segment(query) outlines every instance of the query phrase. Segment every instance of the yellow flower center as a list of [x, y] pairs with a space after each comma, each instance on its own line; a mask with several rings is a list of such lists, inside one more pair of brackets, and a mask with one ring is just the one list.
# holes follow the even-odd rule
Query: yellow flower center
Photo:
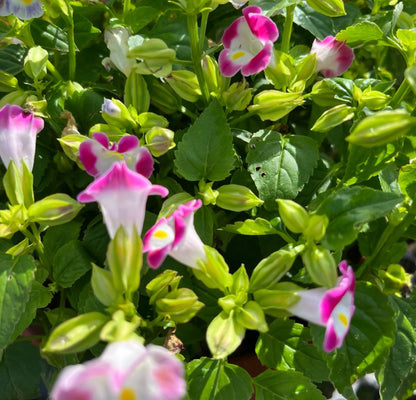
[[236, 60], [240, 58], [245, 56], [246, 53], [242, 51], [238, 51], [234, 53], [231, 58], [235, 61]]
[[347, 327], [348, 325], [348, 319], [346, 315], [342, 313], [339, 314], [339, 319], [343, 325]]
[[168, 233], [165, 231], [162, 230], [158, 230], [154, 232], [153, 236], [156, 238], [161, 239], [166, 239], [164, 238], [168, 237]]
[[126, 388], [121, 392], [120, 396], [120, 400], [137, 400], [135, 393], [130, 389]]

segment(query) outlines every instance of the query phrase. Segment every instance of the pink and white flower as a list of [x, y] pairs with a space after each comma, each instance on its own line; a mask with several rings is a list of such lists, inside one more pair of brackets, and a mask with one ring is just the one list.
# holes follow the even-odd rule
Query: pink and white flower
[[273, 57], [273, 42], [277, 40], [279, 33], [275, 23], [268, 17], [261, 15], [262, 9], [256, 6], [249, 6], [242, 10], [243, 16], [234, 21], [225, 31], [222, 40], [224, 47], [219, 56], [219, 65], [221, 73], [227, 77], [234, 76], [241, 68], [241, 73], [245, 76], [251, 75], [266, 69]]
[[85, 190], [78, 195], [78, 201], [84, 203], [97, 201], [100, 205], [106, 227], [111, 238], [113, 239], [119, 227], [122, 225], [128, 234], [132, 234], [134, 227], [140, 236], [142, 229], [144, 220], [147, 198], [150, 195], [159, 195], [163, 197], [167, 196], [168, 191], [165, 187], [157, 185], [153, 185], [147, 178], [129, 169], [125, 161], [114, 163], [110, 169], [104, 174], [95, 179]]
[[42, 16], [44, 12], [42, 6], [41, 2], [38, 0], [4, 0], [0, 2], [0, 16], [6, 16], [11, 14], [21, 19], [26, 20]]
[[95, 177], [103, 174], [109, 170], [115, 162], [121, 161], [125, 161], [128, 167], [132, 170], [148, 178], [149, 178], [153, 171], [153, 159], [150, 152], [147, 148], [139, 146], [139, 139], [133, 135], [127, 135], [122, 137], [118, 143], [114, 143], [110, 145], [109, 139], [105, 133], [99, 132], [91, 134], [94, 139], [89, 139], [82, 142], [79, 148], [79, 154], [80, 160], [84, 167], [87, 173]]
[[309, 290], [299, 291], [300, 300], [294, 305], [287, 310], [297, 316], [312, 323], [326, 327], [326, 332], [324, 342], [324, 351], [329, 352], [342, 346], [344, 339], [348, 332], [350, 326], [350, 322], [355, 310], [354, 301], [355, 277], [352, 268], [348, 266], [346, 261], [342, 261], [338, 266], [343, 276], [339, 280], [337, 286], [331, 289], [319, 288]]
[[7, 104], [0, 109], [0, 157], [3, 163], [7, 168], [11, 159], [21, 170], [23, 161], [31, 172], [32, 171], [34, 162], [36, 141], [36, 135], [44, 128], [44, 122], [42, 118], [35, 117], [32, 113], [27, 112], [17, 105]]
[[112, 400], [116, 399], [125, 400], [178, 400], [184, 397], [186, 393], [186, 386], [184, 378], [184, 368], [182, 363], [164, 347], [153, 345], [144, 346], [137, 341], [124, 341], [109, 344], [99, 358], [81, 364], [68, 366], [62, 370], [57, 379], [51, 393], [51, 400]]
[[194, 268], [198, 268], [197, 261], [200, 259], [206, 260], [206, 256], [203, 243], [196, 232], [193, 221], [194, 217], [194, 213], [203, 203], [199, 200], [191, 200], [191, 201], [178, 207], [169, 217], [160, 219], [145, 235], [143, 241], [143, 252], [148, 252], [147, 259], [149, 266], [155, 269], [159, 267], [168, 255], [185, 265]]
[[311, 50], [311, 54], [315, 53], [317, 58], [316, 72], [321, 72], [326, 78], [335, 77], [343, 74], [351, 65], [354, 59], [354, 53], [352, 49], [343, 42], [337, 41], [335, 37], [331, 36], [327, 36], [323, 41], [314, 40]]

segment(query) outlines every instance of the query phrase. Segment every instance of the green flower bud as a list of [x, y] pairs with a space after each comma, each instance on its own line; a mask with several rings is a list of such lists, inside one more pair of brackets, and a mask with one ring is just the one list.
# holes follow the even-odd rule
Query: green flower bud
[[110, 100], [105, 98], [102, 107], [102, 116], [105, 121], [109, 124], [122, 129], [131, 129], [137, 127], [137, 123], [132, 116], [129, 110], [121, 101], [114, 99]]
[[292, 200], [278, 199], [279, 213], [283, 223], [289, 230], [295, 233], [301, 233], [307, 228], [309, 221], [309, 216], [306, 210], [301, 206]]
[[18, 205], [12, 206], [9, 205], [9, 210], [0, 210], [0, 238], [9, 238], [13, 236], [13, 234], [23, 229], [25, 226], [28, 219], [27, 212], [26, 208], [22, 205]]
[[392, 110], [388, 111], [382, 111], [369, 116], [364, 119], [357, 124], [350, 135], [345, 139], [354, 144], [366, 147], [373, 147], [382, 145], [393, 142], [395, 140], [406, 135], [416, 124], [416, 118], [411, 116], [405, 110]]
[[298, 252], [296, 249], [290, 250], [280, 249], [262, 260], [254, 269], [250, 279], [250, 292], [252, 293], [262, 289], [268, 288], [278, 282], [291, 268], [296, 258]]
[[317, 246], [313, 244], [309, 244], [308, 246], [302, 254], [302, 260], [309, 275], [313, 282], [321, 286], [331, 288], [335, 286], [337, 281], [337, 265], [332, 255], [328, 249], [322, 246]]
[[205, 55], [202, 59], [201, 63], [204, 76], [206, 82], [208, 86], [208, 90], [213, 97], [218, 97], [224, 90], [229, 84], [230, 79], [223, 76], [220, 72], [218, 64], [216, 60], [212, 56]]
[[100, 339], [104, 341], [110, 342], [130, 340], [137, 340], [142, 343], [144, 342], [143, 338], [139, 337], [135, 332], [140, 325], [141, 321], [139, 316], [135, 315], [128, 321], [126, 321], [126, 316], [122, 310], [118, 310], [112, 315], [112, 320], [108, 322], [102, 329], [100, 333]]
[[157, 80], [152, 80], [149, 86], [150, 98], [151, 103], [165, 114], [171, 114], [177, 112], [181, 107], [181, 101], [168, 84], [164, 84]]
[[76, 162], [80, 166], [82, 165], [79, 160], [79, 150], [80, 144], [84, 141], [88, 139], [86, 136], [78, 134], [70, 134], [61, 138], [57, 138], [66, 156], [71, 160]]
[[182, 277], [177, 275], [177, 272], [172, 270], [165, 270], [165, 271], [149, 282], [146, 286], [146, 291], [149, 296], [149, 304], [153, 304], [157, 300], [166, 296], [169, 292], [177, 290], [179, 284]]
[[35, 80], [40, 80], [44, 78], [47, 73], [46, 64], [48, 60], [48, 52], [39, 46], [30, 48], [26, 57], [24, 61], [24, 69], [27, 75], [31, 78]]
[[370, 109], [375, 111], [380, 110], [384, 108], [390, 103], [391, 97], [382, 92], [378, 91], [372, 91], [371, 88], [368, 88], [363, 91], [360, 101], [360, 104]]
[[18, 84], [18, 80], [11, 74], [5, 71], [0, 70], [0, 92], [10, 92], [14, 91], [19, 88]]
[[34, 202], [33, 183], [33, 176], [27, 167], [25, 162], [22, 163], [22, 171], [18, 168], [13, 160], [10, 160], [7, 170], [3, 178], [3, 185], [10, 203], [13, 205], [23, 204], [27, 209]]
[[265, 73], [267, 80], [271, 82], [277, 90], [278, 89], [287, 88], [290, 84], [290, 82], [294, 81], [296, 76], [296, 71], [293, 58], [287, 53], [276, 50], [274, 50], [274, 62], [270, 63], [268, 67], [266, 68]]
[[174, 141], [174, 132], [166, 128], [155, 126], [148, 131], [145, 135], [146, 146], [155, 157], [158, 157], [166, 153], [171, 149], [175, 147], [176, 145]]
[[111, 306], [115, 302], [117, 298], [122, 293], [118, 293], [113, 283], [113, 278], [111, 272], [97, 266], [93, 264], [91, 281], [91, 285], [95, 296], [100, 302], [106, 306]]
[[124, 97], [124, 102], [127, 107], [132, 106], [136, 109], [137, 113], [143, 113], [148, 111], [150, 104], [150, 97], [146, 82], [143, 77], [134, 70], [132, 70], [129, 75], [127, 79], [125, 84]]
[[248, 110], [257, 114], [263, 121], [266, 120], [277, 121], [286, 115], [296, 107], [302, 105], [304, 101], [303, 98], [302, 93], [290, 93], [280, 92], [276, 90], [265, 90], [254, 97], [253, 105], [248, 107]]
[[262, 204], [264, 202], [258, 198], [250, 189], [244, 186], [235, 184], [230, 184], [228, 185], [223, 185], [217, 189], [218, 195], [216, 199], [216, 205], [224, 209], [238, 212], [243, 211], [249, 210]]
[[90, 312], [68, 320], [58, 326], [51, 334], [43, 350], [42, 351], [63, 354], [69, 354], [87, 350], [96, 344], [100, 338], [100, 331], [109, 319], [107, 316], [98, 312]]
[[216, 205], [216, 200], [218, 196], [219, 192], [216, 190], [212, 189], [214, 182], [206, 182], [203, 180], [201, 180], [198, 185], [199, 190], [198, 193], [202, 200], [204, 205], [212, 204]]
[[183, 99], [190, 102], [195, 102], [199, 100], [201, 96], [201, 91], [198, 80], [196, 74], [191, 71], [185, 70], [176, 70], [171, 72], [171, 74], [164, 79], [176, 93], [179, 96]]
[[157, 313], [165, 316], [177, 323], [186, 323], [196, 315], [196, 313], [205, 305], [199, 301], [197, 296], [191, 289], [185, 288], [181, 288], [170, 292], [163, 298], [157, 299], [155, 303]]
[[140, 132], [146, 132], [152, 128], [156, 126], [158, 127], [167, 128], [169, 124], [168, 120], [164, 117], [159, 115], [152, 112], [144, 112], [138, 115], [138, 122], [140, 126]]
[[247, 83], [245, 82], [236, 82], [231, 85], [227, 90], [222, 93], [222, 99], [228, 111], [242, 111], [246, 109], [250, 103], [252, 96], [252, 88], [248, 87]]
[[233, 280], [232, 286], [231, 288], [231, 292], [235, 294], [241, 293], [245, 293], [248, 291], [250, 284], [248, 274], [243, 264], [232, 276]]
[[296, 66], [296, 81], [305, 81], [305, 82], [311, 78], [314, 74], [316, 70], [317, 58], [315, 53], [308, 55], [300, 60], [300, 61]]
[[353, 118], [355, 114], [355, 108], [347, 106], [346, 104], [342, 104], [334, 107], [330, 109], [325, 111], [316, 121], [311, 130], [318, 132], [327, 132], [339, 125]]
[[380, 270], [378, 273], [382, 283], [383, 289], [384, 294], [394, 294], [398, 292], [405, 286], [410, 286], [410, 275], [406, 273], [406, 272], [402, 266], [398, 264], [392, 264], [388, 266], [387, 271]]
[[324, 237], [329, 221], [327, 215], [322, 215], [314, 214], [309, 216], [309, 220], [307, 228], [303, 231], [303, 235], [309, 240], [318, 241], [318, 242]]
[[226, 296], [219, 299], [218, 300], [218, 304], [223, 310], [225, 312], [228, 314], [230, 314], [232, 310], [233, 310], [238, 306], [236, 302], [236, 296], [233, 294]]
[[327, 16], [332, 17], [336, 17], [346, 15], [345, 9], [344, 8], [344, 4], [342, 0], [306, 0], [307, 4], [311, 7], [316, 11]]
[[322, 107], [332, 107], [344, 103], [344, 101], [335, 98], [335, 93], [331, 87], [325, 79], [317, 82], [313, 87], [311, 93], [311, 97], [314, 103]]
[[254, 301], [249, 301], [245, 306], [236, 310], [235, 315], [235, 319], [237, 323], [241, 325], [247, 329], [256, 330], [260, 332], [268, 332], [268, 327], [264, 313], [260, 305]]
[[34, 203], [28, 209], [28, 215], [30, 220], [38, 223], [51, 226], [63, 224], [69, 222], [76, 216], [83, 206], [66, 194], [58, 193], [46, 197], [43, 199]]

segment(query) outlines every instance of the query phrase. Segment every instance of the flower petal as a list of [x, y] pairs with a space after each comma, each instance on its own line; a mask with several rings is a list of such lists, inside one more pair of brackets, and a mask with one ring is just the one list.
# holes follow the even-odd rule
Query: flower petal
[[265, 16], [261, 15], [262, 10], [258, 7], [254, 6], [250, 6], [243, 9], [242, 11], [252, 33], [259, 39], [263, 41], [271, 41], [273, 42], [277, 40], [279, 33], [276, 24], [269, 18]]
[[0, 6], [0, 16], [6, 16], [12, 14], [17, 17], [24, 20], [41, 17], [44, 13], [41, 2], [38, 0], [25, 0], [27, 1], [19, 0], [3, 0]]
[[240, 69], [241, 67], [242, 66], [232, 61], [230, 55], [230, 51], [229, 49], [225, 49], [221, 51], [218, 61], [220, 70], [220, 72], [226, 77], [231, 77], [235, 75]]
[[269, 65], [271, 58], [273, 49], [273, 45], [271, 42], [267, 42], [262, 50], [246, 65], [242, 67], [241, 71], [244, 76], [248, 76], [259, 72], [265, 69]]

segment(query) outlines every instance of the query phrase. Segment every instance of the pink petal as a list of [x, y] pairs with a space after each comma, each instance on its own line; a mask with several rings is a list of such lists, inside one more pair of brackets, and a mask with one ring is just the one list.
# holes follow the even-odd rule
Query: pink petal
[[153, 158], [149, 150], [143, 147], [143, 148], [139, 149], [141, 150], [139, 158], [136, 163], [135, 166], [135, 170], [139, 173], [147, 178], [149, 178], [151, 175], [154, 169], [153, 167], [154, 163]]
[[234, 40], [238, 35], [238, 27], [241, 23], [245, 23], [244, 18], [245, 17], [241, 17], [237, 19], [225, 30], [221, 40], [225, 48], [229, 48], [231, 45], [232, 40]]
[[94, 142], [90, 140], [85, 140], [87, 141], [82, 142], [79, 148], [79, 158], [85, 169], [87, 173], [95, 177], [99, 172], [96, 167], [97, 157], [94, 153]]
[[258, 7], [254, 6], [250, 6], [243, 9], [243, 13], [246, 20], [253, 34], [260, 40], [265, 41], [269, 40], [273, 42], [277, 40], [279, 33], [276, 24], [269, 18], [265, 16], [261, 15], [262, 10]]
[[139, 147], [139, 140], [136, 136], [132, 135], [126, 135], [128, 136], [123, 136], [118, 143], [117, 150], [119, 153], [123, 153], [132, 150], [137, 147]]
[[325, 352], [330, 352], [336, 348], [340, 347], [343, 343], [343, 339], [339, 340], [337, 337], [332, 321], [328, 321], [327, 327], [325, 335], [323, 347]]
[[230, 58], [229, 49], [225, 49], [221, 51], [218, 61], [220, 70], [220, 72], [226, 77], [231, 77], [233, 76], [240, 70], [241, 66], [234, 63], [233, 62]]
[[244, 76], [252, 75], [259, 72], [263, 70], [268, 66], [270, 62], [273, 49], [273, 45], [271, 42], [267, 42], [262, 50], [246, 65], [242, 67], [241, 71]]
[[100, 132], [97, 132], [92, 134], [93, 138], [103, 146], [104, 148], [109, 149], [109, 141], [108, 136], [104, 133]]
[[149, 251], [147, 255], [147, 262], [149, 266], [153, 269], [156, 269], [160, 267], [160, 266], [163, 262], [168, 254], [169, 250], [167, 247], [166, 247], [155, 250]]

